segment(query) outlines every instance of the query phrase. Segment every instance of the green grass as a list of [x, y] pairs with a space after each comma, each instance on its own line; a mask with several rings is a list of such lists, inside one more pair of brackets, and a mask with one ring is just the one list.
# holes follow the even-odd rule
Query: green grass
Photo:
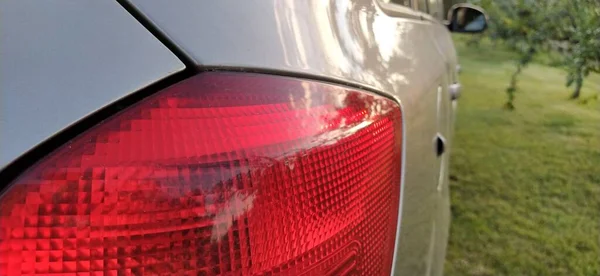
[[455, 39], [462, 67], [461, 80], [464, 90], [459, 102], [451, 165], [452, 224], [445, 271], [447, 275], [600, 275], [600, 104], [597, 99], [600, 88], [600, 76], [596, 75], [586, 79], [582, 95], [583, 100], [568, 100], [571, 91], [564, 86], [566, 73], [560, 69], [536, 64], [528, 66], [520, 77], [514, 112], [501, 109], [506, 97], [504, 92], [514, 68], [514, 55], [485, 41], [477, 48], [467, 49], [464, 38], [458, 35]]

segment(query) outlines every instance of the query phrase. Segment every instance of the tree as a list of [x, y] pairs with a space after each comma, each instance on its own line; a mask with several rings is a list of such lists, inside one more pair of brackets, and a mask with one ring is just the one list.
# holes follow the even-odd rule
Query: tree
[[563, 30], [570, 45], [570, 50], [567, 54], [566, 63], [568, 70], [567, 87], [574, 85], [574, 90], [570, 97], [574, 99], [579, 97], [584, 78], [588, 76], [590, 72], [600, 72], [600, 2], [595, 0], [572, 0], [571, 4], [567, 5], [568, 11], [566, 14], [570, 24], [566, 25]]
[[509, 48], [518, 53], [518, 57], [516, 69], [510, 80], [509, 85], [506, 90], [508, 99], [505, 106], [510, 109], [514, 108], [514, 94], [517, 89], [517, 80], [520, 73], [533, 59], [535, 55], [546, 49], [551, 49], [558, 45], [562, 45], [562, 67], [567, 70], [567, 87], [573, 87], [572, 99], [578, 98], [585, 78], [592, 72], [600, 72], [600, 0], [506, 0], [502, 1], [492, 0], [473, 0], [473, 2], [485, 8], [490, 17], [488, 36], [493, 40], [503, 41]]

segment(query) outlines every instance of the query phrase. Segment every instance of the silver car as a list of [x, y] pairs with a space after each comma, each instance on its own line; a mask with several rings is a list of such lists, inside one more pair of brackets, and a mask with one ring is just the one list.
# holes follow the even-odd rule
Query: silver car
[[397, 1], [393, 3], [375, 0], [279, 0], [169, 1], [147, 0], [96, 1], [1, 1], [0, 11], [0, 275], [124, 275], [128, 274], [237, 275], [442, 275], [449, 227], [448, 164], [455, 106], [459, 92], [457, 59], [449, 31], [479, 32], [486, 28], [486, 17], [479, 8], [467, 5], [452, 6], [445, 22], [443, 0]]

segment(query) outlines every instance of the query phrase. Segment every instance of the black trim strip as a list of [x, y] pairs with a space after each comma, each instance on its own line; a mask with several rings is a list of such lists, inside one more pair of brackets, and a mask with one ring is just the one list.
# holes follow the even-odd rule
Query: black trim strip
[[241, 72], [262, 74], [276, 76], [289, 77], [322, 82], [334, 85], [342, 85], [352, 88], [370, 92], [387, 98], [396, 102], [397, 100], [385, 93], [373, 88], [333, 78], [303, 73], [264, 69], [260, 69], [232, 67], [207, 67], [194, 69], [189, 67], [181, 71], [176, 73], [128, 95], [104, 107], [74, 123], [36, 146], [9, 164], [0, 171], [0, 195], [2, 195], [8, 184], [36, 163], [66, 143], [110, 117], [151, 95], [161, 91], [168, 87], [200, 73], [205, 72]]
[[203, 66], [198, 68], [198, 73], [207, 72], [235, 72], [252, 73], [275, 76], [294, 78], [301, 79], [307, 81], [316, 81], [338, 86], [345, 86], [349, 88], [363, 90], [389, 99], [400, 104], [399, 99], [394, 98], [394, 96], [388, 93], [383, 92], [374, 87], [340, 79], [334, 77], [318, 75], [310, 73], [294, 71], [288, 71], [266, 68], [239, 67], [221, 66]]
[[0, 171], [0, 196], [7, 189], [9, 184], [25, 171], [63, 145], [110, 117], [141, 100], [174, 84], [195, 75], [193, 70], [184, 69], [184, 70], [169, 76], [124, 97], [98, 110], [67, 127], [51, 137], [36, 146], [10, 163]]
[[156, 25], [131, 3], [127, 0], [116, 0], [119, 4], [141, 24], [164, 45], [180, 60], [182, 61], [187, 68], [197, 68], [196, 62], [186, 53], [180, 48], [162, 31]]
[[352, 88], [370, 92], [387, 98], [396, 102], [398, 101], [390, 95], [373, 88], [337, 79], [304, 73], [255, 68], [223, 67], [208, 67], [192, 69], [188, 68], [176, 73], [128, 95], [100, 109], [86, 117], [76, 122], [49, 138], [7, 165], [5, 168], [0, 171], [0, 197], [10, 183], [25, 171], [60, 147], [103, 121], [147, 97], [163, 90], [170, 86], [203, 72], [243, 72], [285, 77], [289, 77], [322, 82], [334, 85], [342, 85]]

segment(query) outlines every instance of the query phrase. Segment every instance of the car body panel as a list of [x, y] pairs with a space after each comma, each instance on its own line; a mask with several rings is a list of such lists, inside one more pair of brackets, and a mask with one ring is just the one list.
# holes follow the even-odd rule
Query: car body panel
[[98, 1], [0, 1], [0, 169], [16, 158], [66, 127], [104, 106], [159, 80], [184, 69], [183, 63], [116, 2]]
[[133, 0], [129, 2], [200, 67], [240, 70], [258, 70], [283, 74], [300, 74], [304, 77], [314, 76], [345, 84], [369, 88], [397, 100], [403, 107], [405, 134], [405, 160], [401, 220], [398, 243], [396, 249], [394, 274], [413, 275], [441, 274], [442, 270], [449, 219], [447, 184], [447, 154], [439, 158], [435, 154], [434, 139], [439, 132], [450, 142], [451, 103], [447, 87], [456, 80], [456, 55], [447, 28], [432, 18], [406, 8], [371, 0], [291, 1], [282, 0], [262, 1], [208, 1], [186, 0], [171, 2], [156, 0]]

